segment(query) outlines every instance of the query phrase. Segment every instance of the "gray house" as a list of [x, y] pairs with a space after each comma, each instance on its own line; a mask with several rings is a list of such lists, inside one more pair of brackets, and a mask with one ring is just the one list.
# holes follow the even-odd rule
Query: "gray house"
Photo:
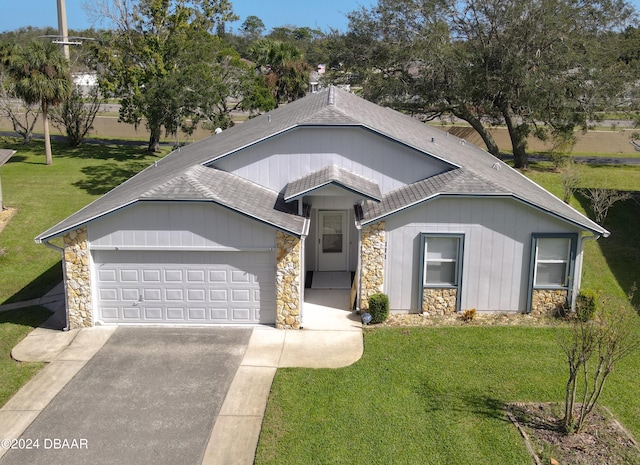
[[298, 328], [304, 315], [304, 289], [307, 272], [353, 272], [357, 308], [367, 309], [369, 296], [380, 291], [388, 294], [392, 311], [444, 313], [474, 308], [478, 311], [546, 312], [573, 302], [580, 285], [584, 241], [608, 235], [607, 231], [516, 171], [479, 148], [397, 112], [376, 105], [332, 87], [176, 151], [37, 237], [36, 241], [54, 246], [50, 241], [61, 236], [70, 327], [111, 324], [274, 324], [279, 328]]

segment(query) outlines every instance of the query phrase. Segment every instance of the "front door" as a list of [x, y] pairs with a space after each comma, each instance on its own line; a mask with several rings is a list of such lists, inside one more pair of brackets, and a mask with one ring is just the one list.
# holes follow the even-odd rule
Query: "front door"
[[318, 271], [347, 271], [347, 236], [348, 232], [347, 223], [347, 211], [318, 211], [318, 235], [319, 239], [318, 258]]

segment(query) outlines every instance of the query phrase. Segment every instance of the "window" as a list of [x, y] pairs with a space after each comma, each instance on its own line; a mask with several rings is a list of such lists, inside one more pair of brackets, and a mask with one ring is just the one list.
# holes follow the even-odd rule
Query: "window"
[[535, 254], [534, 287], [567, 287], [570, 275], [569, 268], [571, 257], [572, 241], [570, 237], [537, 237], [535, 240]]
[[454, 287], [458, 286], [460, 278], [460, 259], [462, 244], [462, 236], [456, 235], [439, 235], [423, 234], [423, 255], [424, 259], [423, 280], [424, 287]]

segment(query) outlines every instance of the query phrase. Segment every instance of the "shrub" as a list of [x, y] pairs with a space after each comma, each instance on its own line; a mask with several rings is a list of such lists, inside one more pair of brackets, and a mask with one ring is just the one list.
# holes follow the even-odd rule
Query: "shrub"
[[599, 294], [595, 291], [590, 289], [586, 289], [580, 291], [577, 297], [576, 304], [576, 317], [585, 322], [592, 320], [598, 309], [599, 301]]
[[461, 316], [461, 319], [465, 322], [469, 322], [474, 320], [476, 316], [476, 309], [474, 308], [472, 309], [468, 309], [463, 312]]
[[372, 318], [371, 323], [373, 324], [380, 323], [384, 322], [387, 318], [389, 314], [389, 300], [387, 295], [382, 293], [378, 293], [369, 297], [369, 308], [368, 312]]

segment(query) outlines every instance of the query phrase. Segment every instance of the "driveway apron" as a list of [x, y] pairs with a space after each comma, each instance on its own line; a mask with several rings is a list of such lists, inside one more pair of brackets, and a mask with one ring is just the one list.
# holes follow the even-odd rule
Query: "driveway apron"
[[21, 436], [27, 441], [22, 446], [38, 444], [38, 448], [8, 451], [0, 461], [0, 465], [51, 464], [79, 465], [134, 464], [165, 464], [200, 465], [214, 424], [230, 385], [245, 353], [252, 332], [252, 328], [132, 328], [120, 327], [110, 338], [104, 346], [58, 394]]

